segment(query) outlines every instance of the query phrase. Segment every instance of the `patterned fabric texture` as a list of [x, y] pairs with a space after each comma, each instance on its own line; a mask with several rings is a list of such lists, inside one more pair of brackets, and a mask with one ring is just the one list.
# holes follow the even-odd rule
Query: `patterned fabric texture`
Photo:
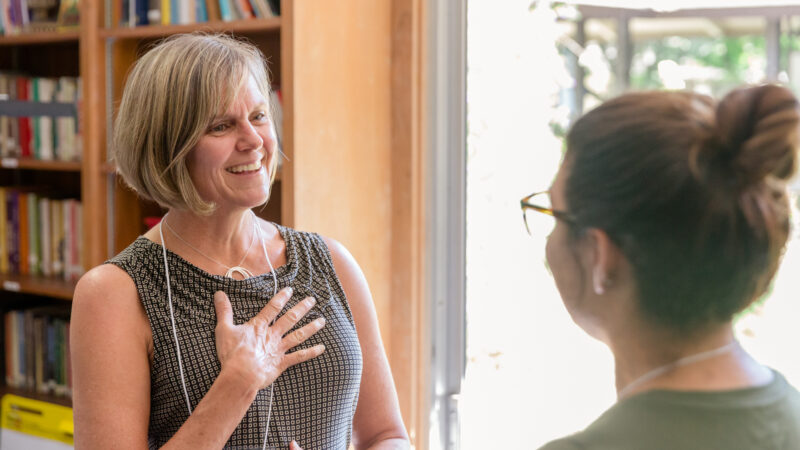
[[[288, 369], [274, 382], [274, 396], [266, 448], [287, 449], [293, 439], [305, 449], [346, 449], [350, 443], [353, 418], [357, 404], [362, 367], [362, 357], [353, 319], [340, 282], [335, 273], [329, 250], [320, 236], [277, 226], [286, 244], [287, 263], [276, 269], [279, 290], [290, 285], [295, 291], [284, 312], [309, 295], [318, 300], [314, 307], [291, 331], [321, 316], [326, 318], [326, 326], [298, 348], [305, 348], [322, 343], [327, 348], [322, 355]], [[220, 371], [215, 345], [214, 329], [217, 323], [212, 294], [221, 289], [231, 300], [235, 324], [246, 322], [263, 308], [273, 294], [273, 278], [270, 273], [241, 280], [209, 274], [168, 250], [167, 254], [171, 283], [173, 307], [185, 378], [191, 404], [194, 409], [210, 388]], [[171, 326], [161, 245], [141, 237], [109, 261], [126, 271], [134, 281], [151, 326], [154, 348], [153, 362], [151, 366], [151, 406], [149, 430], [149, 448], [158, 448], [170, 439], [189, 416], [181, 383], [176, 349]], [[270, 388], [260, 392], [227, 443], [226, 448], [262, 448], [269, 406]]]

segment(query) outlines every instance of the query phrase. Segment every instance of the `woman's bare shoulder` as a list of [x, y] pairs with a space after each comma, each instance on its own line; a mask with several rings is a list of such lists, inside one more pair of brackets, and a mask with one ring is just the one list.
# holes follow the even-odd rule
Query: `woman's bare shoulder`
[[120, 327], [138, 332], [149, 331], [149, 325], [143, 308], [139, 300], [139, 296], [133, 280], [124, 270], [113, 264], [102, 264], [92, 269], [81, 277], [75, 288], [72, 306], [72, 318], [73, 322], [77, 321], [88, 327]]

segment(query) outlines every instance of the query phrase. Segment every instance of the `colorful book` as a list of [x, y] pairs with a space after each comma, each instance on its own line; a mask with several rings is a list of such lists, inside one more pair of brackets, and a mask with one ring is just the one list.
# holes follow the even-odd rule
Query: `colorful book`
[[[37, 148], [39, 152], [38, 159], [47, 160], [55, 160], [54, 143], [53, 117], [47, 116], [38, 117], [37, 136]], [[54, 101], [56, 87], [56, 83], [55, 79], [49, 78], [37, 78], [38, 101], [45, 103], [50, 103]]]
[[20, 192], [18, 196], [18, 219], [19, 225], [17, 230], [19, 242], [19, 273], [27, 276], [30, 272], [29, 255], [30, 250], [29, 243], [30, 239], [29, 230], [29, 225], [28, 196], [26, 192]]
[[39, 231], [40, 241], [39, 241], [41, 253], [41, 273], [46, 276], [52, 275], [52, 264], [51, 243], [52, 239], [51, 226], [50, 220], [51, 214], [50, 200], [47, 198], [39, 198], [39, 221], [40, 227]]
[[6, 189], [0, 186], [0, 274], [4, 274], [9, 273], [9, 262], [7, 242], [7, 222], [6, 215], [7, 217], [6, 200]]
[[220, 13], [220, 4], [218, 0], [205, 0], [206, 5], [207, 17], [208, 22], [213, 22], [222, 20]]
[[51, 274], [55, 276], [63, 276], [63, 257], [64, 235], [62, 214], [63, 210], [63, 201], [54, 199], [50, 201], [50, 229], [51, 237], [50, 241], [51, 247], [50, 253], [51, 257], [52, 269]]
[[35, 193], [27, 192], [28, 216], [28, 230], [29, 242], [28, 265], [30, 274], [41, 274], [41, 262], [40, 233], [41, 227], [39, 219], [39, 212], [38, 197]]
[[[33, 154], [31, 146], [31, 134], [32, 134], [30, 117], [18, 117], [19, 131], [19, 145], [21, 149], [21, 157], [33, 157]], [[16, 77], [17, 95], [18, 100], [26, 101], [30, 100], [29, 93], [29, 89], [30, 83], [28, 78], [20, 76], [21, 77]]]

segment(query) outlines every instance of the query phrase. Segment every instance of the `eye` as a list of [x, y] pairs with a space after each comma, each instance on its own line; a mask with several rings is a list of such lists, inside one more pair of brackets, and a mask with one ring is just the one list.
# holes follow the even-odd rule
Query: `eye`
[[228, 124], [223, 122], [224, 123], [219, 123], [210, 127], [209, 130], [210, 133], [221, 133], [227, 130], [228, 128]]
[[251, 120], [257, 122], [262, 122], [266, 120], [268, 116], [267, 115], [264, 111], [259, 111], [253, 116]]

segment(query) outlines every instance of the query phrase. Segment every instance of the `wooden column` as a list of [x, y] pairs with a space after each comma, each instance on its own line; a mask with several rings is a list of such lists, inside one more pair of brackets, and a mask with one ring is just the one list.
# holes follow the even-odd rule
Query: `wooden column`
[[80, 5], [80, 71], [82, 79], [82, 103], [80, 107], [82, 126], [82, 158], [81, 195], [83, 210], [83, 248], [84, 268], [88, 269], [103, 262], [107, 257], [107, 209], [106, 205], [107, 185], [107, 176], [103, 169], [105, 158], [105, 144], [104, 91], [101, 87], [105, 85], [104, 78], [105, 57], [103, 40], [99, 37], [100, 21], [103, 9], [100, 0], [81, 0]]
[[392, 5], [392, 170], [391, 174], [392, 196], [392, 235], [391, 258], [392, 271], [390, 305], [391, 319], [390, 326], [391, 342], [388, 351], [403, 416], [412, 441], [417, 449], [426, 448], [427, 428], [427, 406], [428, 364], [425, 350], [428, 340], [427, 319], [424, 306], [425, 254], [424, 198], [423, 109], [423, 32], [424, 11], [421, 0], [393, 0]]

